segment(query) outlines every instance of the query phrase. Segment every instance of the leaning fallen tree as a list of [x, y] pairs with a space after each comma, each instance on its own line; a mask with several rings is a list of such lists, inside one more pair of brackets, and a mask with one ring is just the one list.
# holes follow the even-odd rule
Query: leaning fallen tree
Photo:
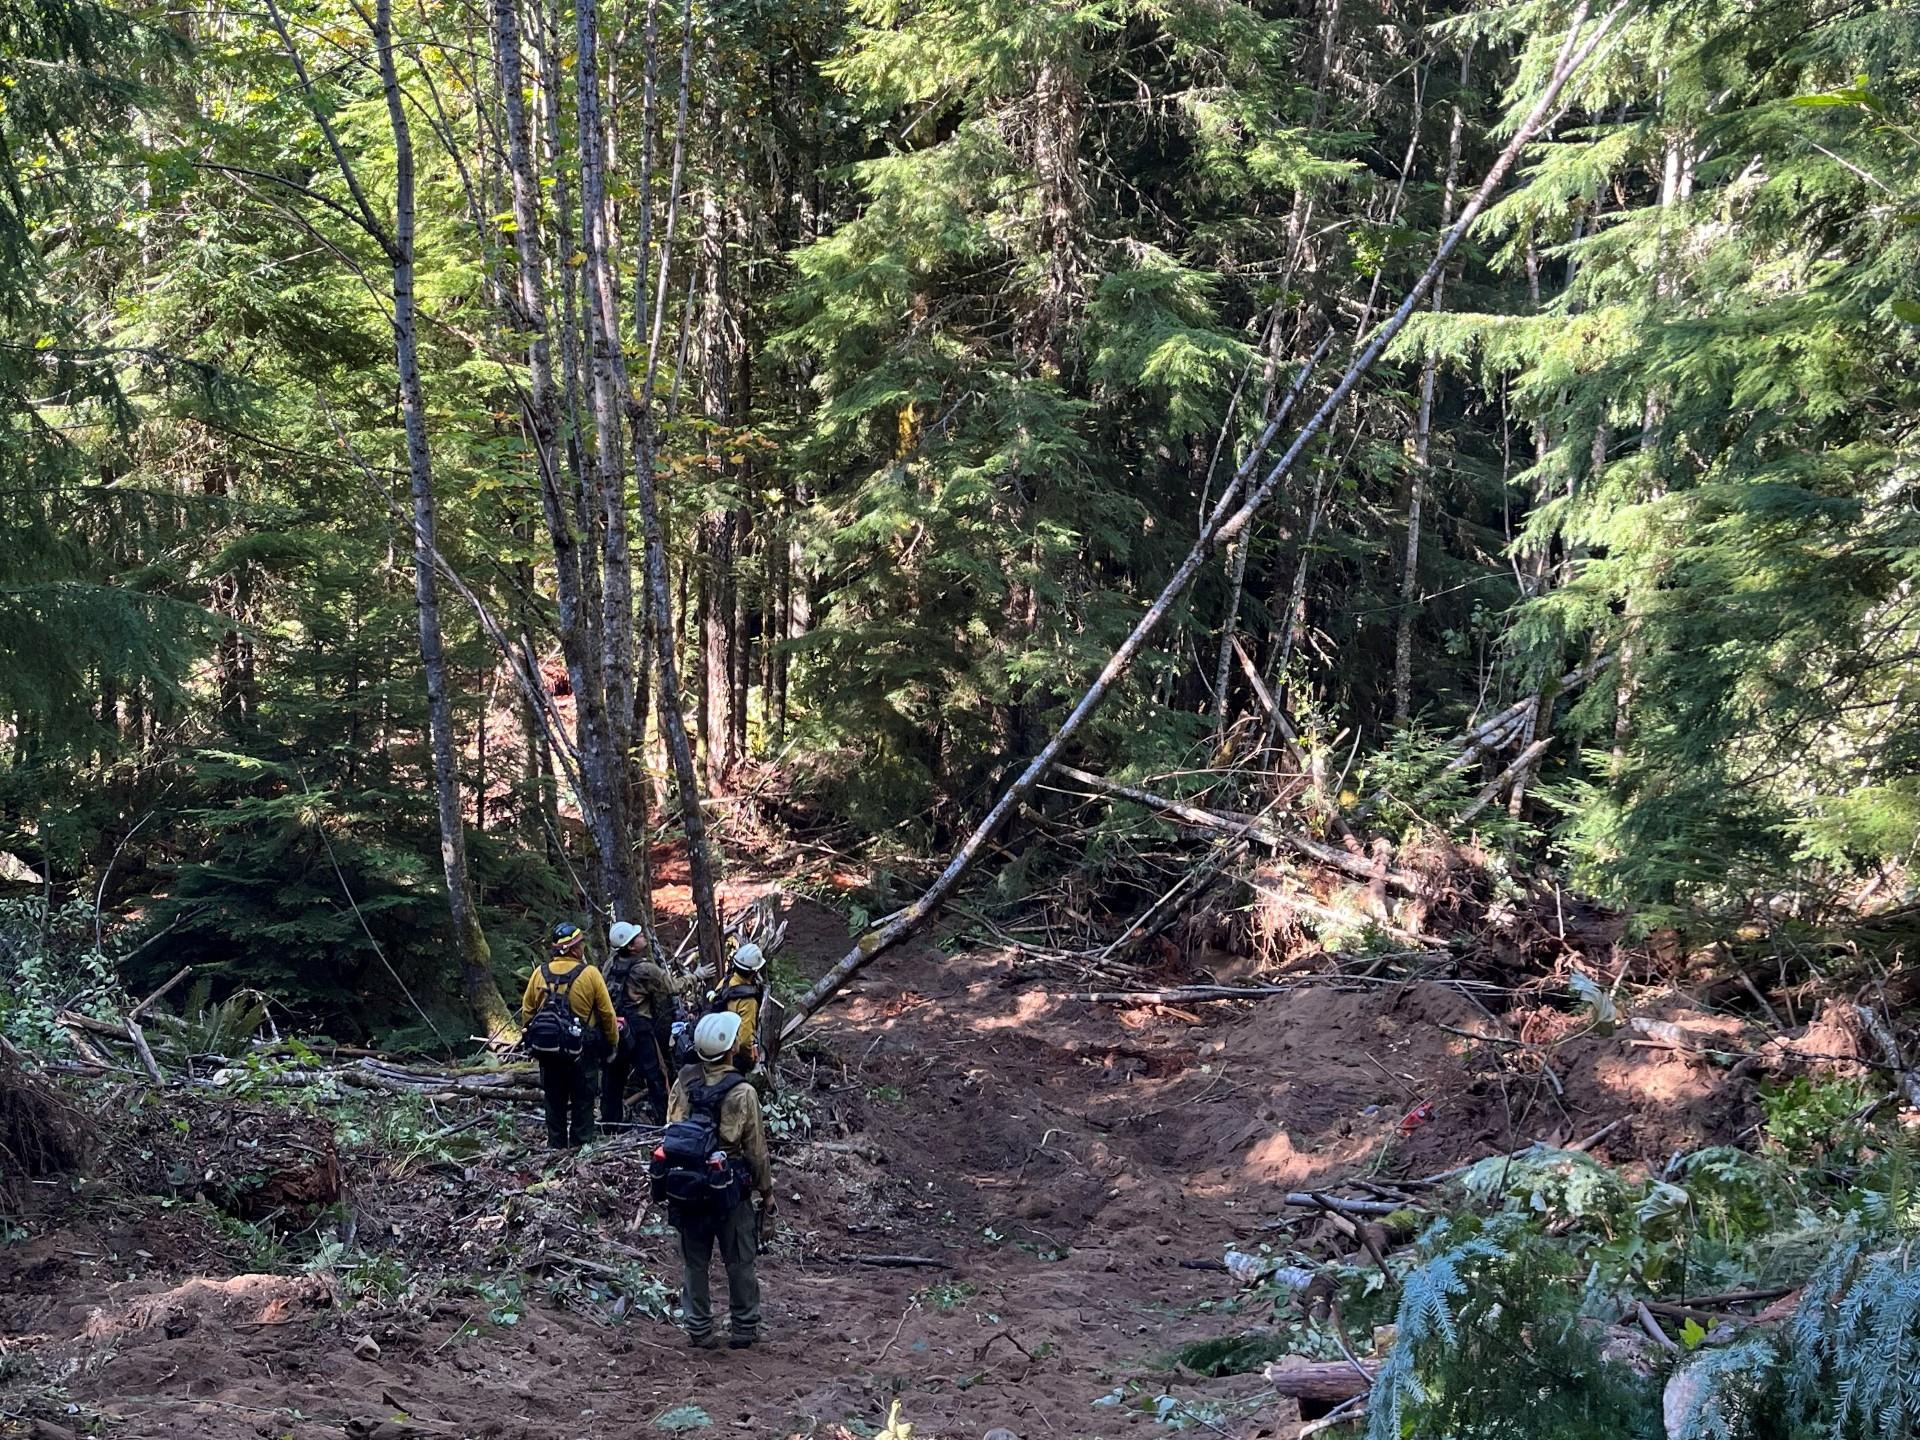
[[783, 1033], [789, 1036], [876, 957], [922, 930], [986, 851], [994, 837], [1049, 772], [1187, 592], [1207, 560], [1225, 543], [1245, 530], [1424, 301], [1468, 233], [1519, 158], [1556, 113], [1565, 87], [1609, 34], [1630, 3], [1620, 0], [1590, 25], [1588, 0], [1579, 0], [1557, 58], [1535, 102], [1439, 244], [1432, 260], [1392, 314], [1377, 327], [1288, 447], [1257, 484], [1253, 483], [1285, 416], [1277, 415], [1261, 434], [1214, 505], [1187, 556], [1042, 749], [1000, 797], [924, 893], [886, 925], [863, 936], [849, 952], [798, 999]]

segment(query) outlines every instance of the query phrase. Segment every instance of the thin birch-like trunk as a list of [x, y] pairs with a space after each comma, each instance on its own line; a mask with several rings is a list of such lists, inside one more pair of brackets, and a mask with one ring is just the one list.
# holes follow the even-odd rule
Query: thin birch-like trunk
[[517, 0], [493, 0], [494, 40], [504, 102], [507, 157], [511, 186], [517, 278], [512, 314], [515, 328], [528, 338], [529, 387], [524, 408], [533, 446], [544, 518], [554, 556], [560, 641], [575, 699], [575, 725], [585, 822], [595, 844], [600, 898], [612, 919], [631, 919], [638, 896], [633, 874], [630, 807], [619, 796], [623, 781], [613, 745], [600, 666], [582, 592], [580, 543], [567, 507], [568, 480], [559, 463], [560, 410], [555, 381], [541, 233], [540, 199], [523, 94], [524, 81]]
[[472, 1016], [492, 1034], [510, 1027], [511, 1019], [491, 969], [491, 950], [479, 921], [468, 868], [454, 747], [453, 726], [435, 575], [436, 519], [424, 398], [419, 368], [414, 288], [414, 170], [410, 130], [398, 80], [392, 37], [390, 0], [375, 0], [374, 43], [395, 149], [395, 212], [389, 251], [392, 267], [393, 329], [413, 514], [415, 599], [422, 664], [426, 685], [429, 738], [443, 865], [465, 1000]]

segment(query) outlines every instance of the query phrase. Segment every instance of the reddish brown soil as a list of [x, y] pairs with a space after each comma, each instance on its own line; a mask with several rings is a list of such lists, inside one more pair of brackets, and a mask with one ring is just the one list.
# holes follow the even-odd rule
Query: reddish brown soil
[[[1022, 1437], [1089, 1437], [1156, 1428], [1091, 1402], [1129, 1377], [1190, 1397], [1258, 1394], [1255, 1377], [1203, 1382], [1168, 1368], [1177, 1347], [1259, 1322], [1212, 1309], [1234, 1291], [1227, 1276], [1180, 1264], [1285, 1235], [1272, 1229], [1283, 1192], [1357, 1174], [1418, 1176], [1541, 1137], [1574, 1138], [1626, 1117], [1600, 1150], [1615, 1161], [1656, 1160], [1747, 1124], [1743, 1090], [1673, 1054], [1594, 1036], [1564, 1041], [1553, 1060], [1565, 1095], [1507, 1052], [1448, 1032], [1485, 1027], [1477, 1006], [1441, 985], [1304, 991], [1262, 1002], [1135, 1010], [1081, 1003], [1013, 982], [1010, 957], [916, 946], [877, 965], [788, 1058], [789, 1083], [812, 1089], [820, 1131], [777, 1154], [782, 1231], [762, 1270], [768, 1325], [761, 1349], [691, 1355], [667, 1323], [635, 1316], [617, 1323], [548, 1301], [533, 1274], [518, 1324], [499, 1323], [468, 1287], [421, 1284], [407, 1303], [347, 1302], [327, 1274], [258, 1275], [241, 1239], [154, 1201], [127, 1177], [167, 1171], [164, 1124], [125, 1126], [118, 1168], [84, 1185], [42, 1185], [28, 1238], [0, 1248], [0, 1435], [28, 1397], [37, 1416], [67, 1404], [114, 1436], [641, 1437], [674, 1406], [700, 1404], [724, 1436], [809, 1436], [882, 1423], [895, 1396], [922, 1440], [978, 1436], [999, 1425]], [[677, 1285], [671, 1237], [634, 1219], [644, 1194], [632, 1148], [550, 1166], [531, 1113], [519, 1109], [520, 1144], [497, 1147], [471, 1165], [413, 1169], [365, 1151], [339, 1154], [360, 1245], [434, 1276], [505, 1280], [518, 1257], [641, 1258]], [[805, 901], [791, 907], [787, 955], [823, 969], [848, 942], [838, 914]], [[842, 1260], [853, 1251], [941, 1258], [951, 1271], [868, 1268]], [[1257, 1415], [1231, 1422], [1237, 1436], [1278, 1433]], [[1402, 1116], [1429, 1101], [1432, 1118], [1400, 1135]], [[275, 1173], [283, 1202], [305, 1200], [295, 1177]], [[309, 1120], [286, 1131], [316, 1149]], [[573, 1218], [551, 1229], [559, 1196]], [[757, 887], [729, 886], [735, 904]]]

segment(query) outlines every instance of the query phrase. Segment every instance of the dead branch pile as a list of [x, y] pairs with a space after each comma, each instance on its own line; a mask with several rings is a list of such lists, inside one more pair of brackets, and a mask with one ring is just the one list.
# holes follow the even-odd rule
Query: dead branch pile
[[344, 1198], [345, 1174], [332, 1123], [328, 1116], [304, 1114], [281, 1105], [216, 1098], [201, 1090], [182, 1090], [165, 1104], [144, 1107], [102, 1162], [128, 1187], [140, 1193], [203, 1201], [241, 1220], [297, 1227], [308, 1224]]
[[0, 1040], [0, 1204], [17, 1205], [19, 1196], [8, 1191], [20, 1181], [66, 1173], [79, 1167], [86, 1155], [86, 1118], [44, 1080], [25, 1069], [13, 1048]]

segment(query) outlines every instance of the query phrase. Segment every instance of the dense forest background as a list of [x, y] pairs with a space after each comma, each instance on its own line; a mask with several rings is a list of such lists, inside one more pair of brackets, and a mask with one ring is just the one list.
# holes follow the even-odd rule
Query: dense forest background
[[[1551, 78], [1574, 12], [1554, 2], [1481, 7], [1330, 0], [1005, 1], [264, 0], [264, 8], [155, 7], [112, 0], [0, 0], [0, 846], [21, 953], [194, 961], [348, 1029], [407, 1024], [406, 996], [488, 1017], [553, 914], [646, 916], [654, 857], [686, 858], [695, 909], [710, 916], [713, 875], [767, 830], [810, 835], [908, 870], [961, 838], [1053, 729], [1187, 552], [1213, 504], [1283, 412], [1296, 426], [1428, 265], [1442, 234]], [[1211, 563], [1072, 749], [1090, 770], [1232, 787], [1329, 835], [1364, 810], [1376, 834], [1473, 833], [1500, 864], [1545, 867], [1649, 923], [1822, 919], [1909, 900], [1920, 819], [1920, 131], [1920, 28], [1911, 9], [1877, 3], [1648, 1], [1621, 11], [1411, 323], [1304, 452], [1272, 503]], [[1059, 797], [1040, 793], [1001, 838], [1004, 895], [1102, 855], [1042, 846]], [[1445, 739], [1507, 717], [1460, 765]]]

